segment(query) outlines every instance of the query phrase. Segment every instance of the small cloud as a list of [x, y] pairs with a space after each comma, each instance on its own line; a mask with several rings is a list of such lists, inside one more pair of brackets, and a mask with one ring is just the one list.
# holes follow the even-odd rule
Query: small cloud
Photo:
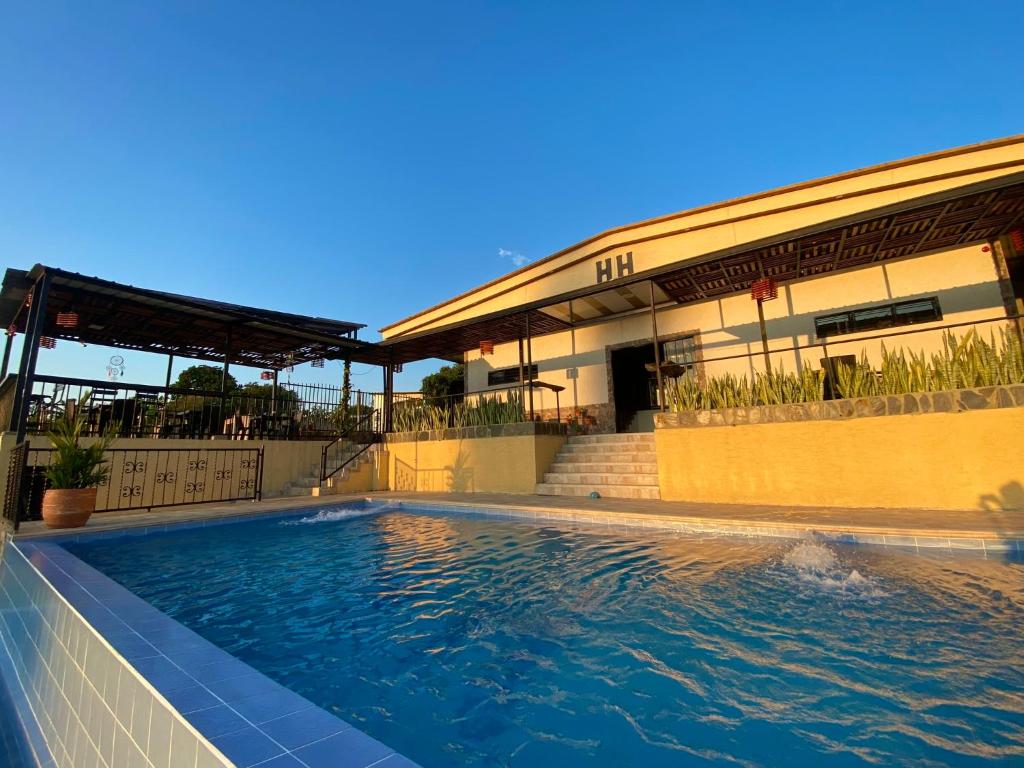
[[498, 257], [510, 259], [515, 268], [519, 268], [526, 264], [530, 260], [520, 252], [504, 248], [498, 248]]

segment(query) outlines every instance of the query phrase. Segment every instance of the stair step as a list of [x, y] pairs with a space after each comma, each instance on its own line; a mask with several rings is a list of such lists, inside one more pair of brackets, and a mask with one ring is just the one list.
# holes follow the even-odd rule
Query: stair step
[[633, 462], [610, 462], [568, 461], [556, 460], [547, 470], [552, 473], [619, 474], [644, 474], [657, 475], [657, 463]]
[[547, 472], [544, 476], [544, 484], [595, 485], [638, 486], [658, 486], [658, 474], [603, 474]]
[[555, 463], [564, 463], [579, 464], [583, 463], [606, 464], [656, 464], [656, 456], [652, 453], [638, 453], [630, 452], [593, 454], [595, 453], [572, 453], [560, 452], [555, 459]]
[[568, 438], [568, 444], [600, 444], [611, 443], [615, 444], [636, 443], [654, 443], [654, 433], [622, 433], [620, 434], [605, 434], [579, 435]]
[[660, 489], [656, 486], [632, 486], [598, 485], [558, 484], [542, 483], [537, 485], [536, 491], [537, 495], [572, 496], [587, 497], [592, 491], [597, 491], [602, 497], [615, 498], [660, 499]]
[[593, 443], [567, 443], [562, 448], [562, 452], [579, 453], [619, 453], [626, 452], [655, 454], [655, 446], [653, 442], [597, 442]]

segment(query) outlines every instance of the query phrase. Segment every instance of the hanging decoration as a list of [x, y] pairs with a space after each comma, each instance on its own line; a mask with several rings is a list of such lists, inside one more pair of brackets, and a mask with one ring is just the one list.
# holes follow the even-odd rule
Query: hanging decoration
[[122, 356], [118, 355], [114, 355], [109, 360], [106, 370], [108, 379], [112, 381], [116, 380], [124, 375], [124, 360]]
[[1012, 246], [1018, 255], [1024, 253], [1024, 229], [1017, 228], [1013, 230], [1009, 233]]
[[751, 298], [758, 301], [766, 301], [778, 298], [778, 287], [777, 282], [772, 278], [766, 277], [755, 281], [751, 285]]
[[79, 318], [78, 313], [72, 310], [65, 311], [57, 313], [56, 323], [58, 327], [74, 329], [78, 326]]
[[479, 344], [479, 348], [481, 356], [492, 355], [494, 352], [494, 348], [495, 344], [493, 340], [481, 340]]
[[311, 367], [316, 368], [324, 368], [325, 363], [324, 359], [315, 359], [311, 361]]
[[265, 370], [266, 371], [261, 371], [260, 376], [261, 380], [268, 381], [272, 381], [274, 377], [273, 371]]
[[54, 349], [56, 345], [56, 339], [51, 337], [43, 336], [39, 340], [39, 347], [47, 349]]

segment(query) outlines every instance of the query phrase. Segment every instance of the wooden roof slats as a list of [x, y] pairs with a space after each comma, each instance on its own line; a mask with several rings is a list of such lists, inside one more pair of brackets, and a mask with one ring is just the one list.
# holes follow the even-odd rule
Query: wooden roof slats
[[[38, 265], [29, 271], [7, 270], [0, 293], [0, 320], [24, 333], [27, 316], [23, 302], [29, 286], [43, 273], [51, 274], [51, 286], [47, 302], [44, 335], [72, 341], [221, 362], [226, 357], [233, 363], [256, 367], [278, 369], [315, 360], [349, 358], [362, 363], [385, 364], [388, 354], [377, 345], [355, 340], [353, 333], [363, 325], [231, 304], [137, 288]], [[56, 324], [57, 313], [74, 310], [79, 316], [76, 328], [63, 328]]]

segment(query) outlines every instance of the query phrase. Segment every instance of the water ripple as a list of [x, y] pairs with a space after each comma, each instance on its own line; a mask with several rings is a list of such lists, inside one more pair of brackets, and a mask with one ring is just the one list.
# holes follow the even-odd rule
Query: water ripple
[[426, 766], [628, 766], [1007, 765], [1024, 764], [1024, 649], [1019, 635], [1024, 612], [1024, 569], [1018, 560], [824, 546], [819, 541], [723, 540], [645, 530], [637, 532], [394, 511], [329, 509], [284, 523], [263, 521], [142, 538], [73, 545], [79, 555], [192, 628], [310, 699], [350, 720]]

